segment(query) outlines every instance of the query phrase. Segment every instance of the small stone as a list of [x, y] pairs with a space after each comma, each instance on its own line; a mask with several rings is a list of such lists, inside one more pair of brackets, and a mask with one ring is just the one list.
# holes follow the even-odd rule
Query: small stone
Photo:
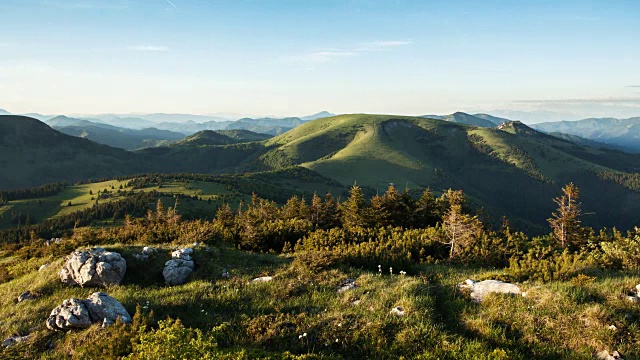
[[356, 300], [352, 302], [352, 305], [357, 306], [361, 303], [361, 300], [359, 299], [357, 300]]
[[2, 342], [2, 347], [7, 348], [11, 347], [20, 343], [27, 340], [30, 336], [31, 335], [21, 336], [17, 335], [13, 335], [6, 339]]
[[249, 282], [251, 283], [258, 283], [269, 282], [273, 280], [273, 277], [271, 276], [265, 276], [261, 277], [255, 278], [254, 279]]
[[476, 302], [482, 302], [489, 294], [494, 293], [513, 294], [518, 295], [523, 294], [517, 285], [495, 280], [486, 280], [478, 282], [468, 279], [463, 284], [457, 285], [461, 289], [471, 289], [471, 299]]
[[613, 325], [608, 326], [608, 329], [614, 331], [618, 330], [617, 329], [617, 328], [616, 326], [612, 324]]
[[404, 308], [400, 306], [397, 306], [391, 309], [390, 314], [398, 316], [404, 316], [405, 314], [405, 310]]
[[636, 296], [627, 296], [627, 298], [629, 301], [638, 304], [636, 303], [640, 303], [640, 298], [639, 298]]
[[41, 271], [48, 267], [51, 264], [47, 263], [42, 265], [41, 265], [38, 270], [39, 271]]
[[224, 279], [229, 279], [230, 277], [230, 273], [225, 269], [224, 269], [221, 276]]
[[18, 303], [29, 300], [33, 300], [36, 299], [36, 295], [34, 295], [31, 291], [27, 290], [18, 297]]
[[622, 360], [624, 359], [621, 354], [617, 351], [614, 351], [610, 354], [608, 350], [604, 350], [596, 354], [596, 359], [603, 360]]
[[345, 281], [344, 281], [342, 285], [338, 287], [338, 293], [341, 293], [350, 290], [354, 289], [357, 287], [355, 283], [355, 280], [349, 278]]

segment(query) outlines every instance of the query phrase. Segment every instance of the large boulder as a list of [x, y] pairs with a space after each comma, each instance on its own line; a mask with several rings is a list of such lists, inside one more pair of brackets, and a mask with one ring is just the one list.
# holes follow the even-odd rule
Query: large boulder
[[119, 318], [123, 323], [128, 323], [131, 321], [131, 317], [122, 304], [114, 298], [103, 292], [95, 292], [86, 300], [84, 302], [89, 312], [90, 317], [93, 323], [100, 322], [116, 322]]
[[95, 248], [85, 251], [75, 251], [67, 257], [65, 264], [60, 271], [59, 275], [63, 283], [69, 285], [78, 285], [82, 287], [91, 286], [101, 287], [120, 284], [122, 281], [126, 271], [126, 261], [119, 253], [107, 251], [101, 248]]
[[89, 327], [93, 323], [114, 323], [118, 319], [126, 323], [131, 322], [131, 317], [122, 304], [105, 293], [101, 292], [95, 292], [88, 299], [84, 300], [73, 298], [64, 300], [62, 304], [56, 307], [51, 313], [46, 322], [47, 327], [52, 330], [60, 330], [81, 329]]
[[89, 327], [92, 323], [87, 307], [84, 301], [76, 298], [65, 299], [62, 304], [54, 308], [46, 322], [47, 327], [52, 330], [60, 330], [81, 329]]
[[192, 260], [173, 259], [166, 262], [162, 274], [164, 278], [167, 285], [179, 285], [185, 283], [189, 275], [194, 269], [195, 265]]
[[476, 302], [482, 302], [486, 296], [492, 293], [500, 293], [521, 295], [522, 293], [520, 289], [517, 285], [496, 280], [486, 280], [478, 282], [468, 279], [464, 283], [459, 285], [459, 288], [471, 290], [471, 299]]

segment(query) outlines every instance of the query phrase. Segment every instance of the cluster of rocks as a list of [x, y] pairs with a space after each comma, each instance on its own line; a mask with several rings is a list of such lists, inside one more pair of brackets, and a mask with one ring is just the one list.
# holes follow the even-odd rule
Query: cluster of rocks
[[461, 289], [468, 289], [471, 291], [470, 296], [472, 300], [479, 303], [485, 300], [486, 296], [492, 293], [496, 293], [520, 295], [523, 294], [517, 285], [496, 280], [486, 280], [478, 282], [468, 279], [464, 283], [457, 285]]
[[115, 323], [119, 318], [122, 322], [127, 323], [131, 321], [131, 317], [122, 304], [107, 294], [102, 292], [95, 292], [88, 299], [82, 300], [75, 298], [65, 299], [62, 304], [53, 309], [50, 315], [46, 321], [47, 328], [54, 330], [66, 330], [87, 328], [94, 323], [101, 323], [105, 326]]
[[162, 273], [167, 285], [178, 285], [186, 283], [187, 278], [195, 268], [195, 264], [191, 256], [193, 253], [193, 248], [182, 248], [184, 249], [179, 249], [172, 252], [172, 259], [166, 262]]
[[122, 281], [126, 272], [126, 260], [118, 253], [108, 251], [102, 248], [95, 248], [85, 251], [74, 251], [71, 255], [67, 256], [65, 263], [59, 273], [60, 278], [63, 283], [69, 285], [78, 285], [82, 287], [88, 286], [103, 287], [120, 284]]
[[140, 253], [137, 253], [132, 256], [137, 260], [145, 261], [149, 259], [149, 257], [157, 253], [157, 249], [148, 246], [144, 246]]

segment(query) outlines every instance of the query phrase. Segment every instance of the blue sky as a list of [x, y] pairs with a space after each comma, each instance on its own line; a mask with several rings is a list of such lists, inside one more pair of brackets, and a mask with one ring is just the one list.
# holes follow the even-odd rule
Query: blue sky
[[0, 107], [12, 112], [69, 113], [187, 112], [204, 114], [226, 112], [260, 115], [300, 115], [319, 111], [418, 114], [504, 109], [521, 110], [544, 110], [588, 116], [640, 116], [640, 1], [414, 1], [226, 0], [1, 0], [0, 13]]

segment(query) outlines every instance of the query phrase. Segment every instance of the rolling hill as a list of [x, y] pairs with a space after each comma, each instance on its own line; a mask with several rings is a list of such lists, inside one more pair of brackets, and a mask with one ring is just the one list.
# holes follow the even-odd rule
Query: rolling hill
[[241, 130], [218, 130], [214, 131], [210, 130], [206, 130], [196, 133], [177, 142], [176, 145], [188, 145], [192, 146], [211, 145], [227, 145], [231, 144], [266, 140], [272, 137], [272, 136], [265, 134], [257, 133], [247, 130], [239, 129]]
[[355, 182], [373, 191], [384, 191], [390, 182], [399, 187], [422, 188], [430, 187], [437, 191], [448, 188], [463, 189], [475, 205], [497, 218], [505, 214], [518, 226], [545, 231], [546, 221], [555, 205], [551, 200], [567, 182], [573, 182], [581, 189], [585, 212], [596, 214], [585, 217], [584, 222], [597, 227], [614, 226], [624, 229], [637, 225], [640, 209], [640, 196], [635, 175], [628, 173], [640, 171], [640, 156], [603, 148], [583, 146], [535, 130], [519, 122], [507, 122], [496, 128], [487, 128], [418, 117], [358, 114], [337, 116], [306, 122], [283, 134], [265, 141], [221, 144], [219, 140], [232, 133], [203, 132], [181, 144], [130, 152], [99, 145], [89, 141], [64, 135], [33, 119], [14, 117], [0, 117], [2, 165], [14, 171], [0, 176], [0, 188], [20, 187], [58, 181], [147, 172], [174, 173], [183, 172], [216, 174], [253, 172], [301, 166], [345, 186], [350, 186]]
[[60, 181], [76, 181], [94, 178], [111, 177], [140, 171], [144, 171], [145, 166], [134, 161], [135, 155], [127, 151], [98, 144], [92, 141], [64, 134], [33, 118], [12, 115], [0, 117], [0, 188], [22, 188]]
[[420, 117], [447, 121], [455, 123], [491, 128], [501, 124], [502, 123], [510, 120], [495, 117], [490, 115], [484, 114], [479, 114], [473, 115], [462, 112], [457, 112], [452, 114], [446, 115], [424, 115]]

